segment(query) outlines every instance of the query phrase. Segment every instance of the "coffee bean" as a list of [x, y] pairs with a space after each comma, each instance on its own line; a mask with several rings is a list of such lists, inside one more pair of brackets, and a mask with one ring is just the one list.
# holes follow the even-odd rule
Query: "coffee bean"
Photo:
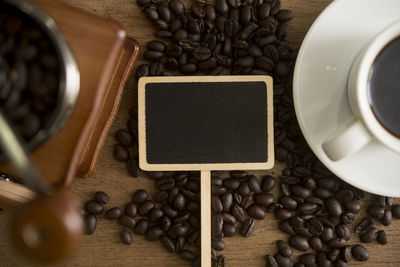
[[289, 209], [296, 209], [297, 207], [297, 203], [294, 199], [289, 196], [283, 196], [279, 198], [279, 202], [285, 207]]
[[222, 215], [218, 214], [217, 214], [213, 216], [211, 220], [212, 230], [212, 236], [216, 237], [220, 236], [221, 233], [223, 228], [223, 224], [224, 224]]
[[336, 239], [331, 239], [328, 244], [330, 246], [328, 247], [335, 248], [341, 248], [345, 246], [346, 244], [346, 240], [342, 238], [334, 238]]
[[280, 253], [285, 257], [291, 257], [293, 255], [293, 251], [289, 245], [285, 242], [281, 240], [278, 240], [277, 242], [277, 246]]
[[166, 216], [164, 216], [160, 219], [159, 224], [164, 231], [166, 231], [170, 229], [171, 225], [171, 220]]
[[227, 192], [227, 190], [224, 186], [216, 185], [212, 185], [211, 188], [212, 194], [215, 195], [221, 195]]
[[312, 191], [309, 189], [299, 185], [294, 185], [290, 187], [291, 193], [294, 194], [294, 195], [304, 199], [311, 196], [312, 195]]
[[300, 263], [301, 262], [305, 264], [305, 266], [312, 266], [316, 267], [316, 255], [312, 253], [306, 253], [299, 256]]
[[266, 193], [258, 193], [254, 195], [254, 199], [255, 203], [262, 207], [266, 208], [274, 202], [274, 198], [272, 194]]
[[267, 256], [266, 254], [266, 266], [269, 267], [277, 267], [279, 266], [276, 260], [272, 255], [268, 254]]
[[163, 217], [164, 213], [162, 210], [155, 208], [153, 208], [150, 213], [148, 218], [151, 222], [155, 222], [159, 220], [159, 219]]
[[387, 238], [386, 234], [384, 230], [380, 230], [379, 232], [378, 230], [377, 239], [378, 243], [383, 245], [387, 244]]
[[373, 218], [378, 219], [376, 220], [381, 220], [384, 216], [385, 210], [384, 208], [380, 206], [375, 204], [372, 204], [368, 206], [367, 211], [369, 215]]
[[295, 232], [289, 222], [290, 221], [281, 221], [278, 226], [281, 231], [289, 235], [294, 235], [295, 233]]
[[294, 185], [299, 183], [300, 179], [298, 177], [292, 176], [285, 176], [280, 178], [281, 182], [289, 185]]
[[375, 241], [377, 237], [378, 233], [378, 230], [374, 227], [370, 226], [372, 227], [370, 227], [364, 231], [362, 235], [360, 235], [360, 241], [362, 241], [364, 243], [370, 243]]
[[244, 237], [249, 237], [254, 231], [255, 227], [254, 220], [249, 218], [245, 220], [244, 220], [240, 227], [239, 233]]
[[170, 205], [164, 205], [162, 208], [163, 212], [169, 217], [172, 218], [177, 216], [178, 215], [178, 211], [174, 210]]
[[352, 246], [344, 246], [346, 247], [342, 248], [341, 253], [341, 257], [344, 262], [349, 262], [351, 260], [352, 256]]
[[112, 220], [117, 219], [121, 216], [121, 212], [120, 208], [116, 207], [112, 208], [108, 210], [107, 211], [105, 215], [106, 218]]
[[248, 215], [253, 218], [256, 219], [261, 220], [265, 218], [266, 214], [264, 210], [259, 206], [255, 204], [252, 204], [247, 210]]
[[278, 262], [278, 266], [287, 267], [291, 267], [293, 266], [293, 262], [290, 257], [285, 257], [279, 253], [278, 253], [274, 255], [274, 259], [275, 257], [277, 264]]
[[132, 217], [125, 215], [121, 215], [119, 218], [119, 223], [124, 226], [128, 228], [133, 229], [135, 227], [136, 223], [136, 222]]
[[154, 196], [154, 201], [158, 203], [162, 203], [166, 201], [168, 198], [168, 192], [164, 190], [161, 190], [157, 192]]
[[132, 242], [132, 237], [130, 233], [128, 233], [130, 232], [126, 230], [122, 230], [121, 233], [121, 239], [124, 244], [130, 245]]
[[336, 198], [330, 197], [325, 200], [325, 205], [327, 209], [331, 216], [336, 217], [340, 217], [343, 211], [341, 204]]
[[238, 191], [242, 196], [243, 197], [248, 196], [251, 192], [250, 188], [247, 181], [243, 181], [240, 185], [238, 189]]
[[263, 177], [261, 185], [261, 189], [265, 192], [269, 192], [270, 191], [274, 188], [275, 184], [275, 179], [271, 175], [267, 175]]
[[230, 177], [233, 178], [241, 179], [247, 177], [248, 175], [249, 174], [245, 171], [231, 171], [230, 173]]
[[279, 11], [275, 16], [275, 18], [279, 20], [280, 21], [287, 21], [292, 20], [294, 16], [292, 12], [289, 10], [281, 9], [283, 10], [279, 10]]
[[309, 239], [309, 244], [312, 249], [317, 252], [322, 250], [323, 249], [323, 245], [321, 239], [315, 236], [314, 236]]
[[361, 210], [361, 206], [359, 202], [356, 200], [352, 200], [350, 201], [345, 203], [344, 206], [345, 209], [352, 212], [353, 213], [357, 213]]
[[223, 212], [229, 212], [233, 203], [233, 196], [231, 192], [226, 192], [225, 194], [221, 195], [221, 199], [223, 210]]
[[174, 202], [174, 208], [178, 211], [180, 211], [184, 209], [186, 204], [185, 197], [181, 194], [179, 194], [175, 197]]
[[325, 227], [324, 230], [321, 235], [321, 239], [326, 242], [328, 242], [333, 239], [333, 229], [330, 227]]
[[195, 73], [197, 68], [195, 64], [192, 64], [188, 63], [190, 64], [186, 64], [182, 66], [181, 65], [180, 71], [184, 74], [188, 74], [186, 75], [193, 74]]
[[215, 7], [216, 11], [220, 14], [227, 14], [229, 10], [229, 8], [228, 4], [226, 0], [216, 0], [215, 3]]
[[154, 241], [160, 238], [162, 235], [164, 231], [159, 227], [157, 226], [153, 227], [151, 227], [146, 233], [146, 238], [150, 241]]
[[294, 235], [289, 238], [289, 244], [293, 247], [301, 251], [307, 251], [309, 248], [308, 240], [305, 238], [301, 236], [297, 235]]
[[334, 262], [338, 259], [340, 252], [340, 250], [336, 248], [329, 250], [329, 252], [327, 254], [327, 259], [330, 261]]
[[186, 249], [182, 250], [179, 254], [181, 258], [187, 261], [192, 261], [198, 256], [195, 253], [190, 250]]
[[381, 221], [383, 225], [387, 226], [391, 224], [392, 218], [392, 214], [391, 210], [385, 210], [384, 215]]
[[97, 221], [97, 217], [95, 215], [89, 214], [85, 217], [85, 233], [88, 235], [90, 235], [94, 233], [96, 229]]
[[[160, 190], [171, 190], [175, 185], [175, 179], [174, 179], [171, 177], [167, 177], [160, 179], [156, 181], [156, 187]], [[188, 181], [187, 184], [184, 186], [189, 186], [190, 184]]]
[[295, 216], [289, 219], [289, 221], [291, 226], [295, 228], [301, 228], [305, 226], [306, 222], [306, 220], [301, 217], [297, 216]]
[[224, 210], [224, 208], [220, 198], [217, 196], [213, 196], [211, 200], [211, 206], [212, 208], [215, 213], [222, 213]]
[[355, 217], [355, 215], [353, 213], [349, 212], [343, 214], [342, 215], [341, 219], [344, 224], [350, 224], [354, 221]]
[[95, 214], [93, 215], [99, 214], [103, 212], [104, 208], [101, 204], [96, 201], [92, 200], [91, 200], [86, 203], [85, 208], [90, 214]]
[[285, 220], [290, 218], [294, 216], [295, 216], [295, 211], [284, 208], [279, 208], [274, 211], [274, 215], [279, 219], [281, 220]]
[[360, 235], [361, 234], [363, 234], [367, 228], [368, 230], [368, 228], [373, 225], [372, 219], [369, 217], [365, 217], [358, 225], [355, 229], [355, 232]]
[[194, 58], [195, 58], [200, 61], [203, 61], [207, 59], [211, 56], [211, 52], [209, 48], [204, 46], [198, 46], [193, 49], [193, 54]]
[[125, 214], [133, 218], [135, 218], [137, 214], [137, 206], [133, 203], [128, 203], [125, 207]]
[[205, 18], [206, 20], [211, 22], [215, 20], [216, 16], [216, 11], [214, 6], [212, 5], [207, 5], [204, 7], [205, 13]]
[[184, 14], [185, 10], [185, 7], [181, 0], [171, 0], [169, 3], [169, 7], [172, 12], [176, 15], [180, 15]]
[[317, 262], [318, 266], [325, 267], [331, 267], [333, 266], [332, 262], [327, 259], [327, 255], [326, 252], [319, 252], [317, 255]]
[[[149, 227], [149, 223], [146, 219], [143, 219], [139, 220], [136, 224], [135, 229], [134, 227], [134, 232], [139, 235], [144, 235], [147, 231]], [[122, 216], [121, 217], [122, 219]]]
[[128, 160], [130, 156], [128, 149], [123, 146], [119, 144], [116, 144], [114, 147], [114, 152], [113, 154], [116, 160], [117, 159], [119, 161], [124, 162]]
[[169, 237], [165, 236], [164, 236], [160, 238], [161, 242], [167, 250], [168, 251], [172, 253], [173, 252], [175, 252], [175, 244]]
[[96, 193], [95, 191], [95, 198], [98, 203], [104, 204], [108, 204], [110, 201], [110, 197], [105, 192], [101, 191], [97, 191]]
[[394, 218], [400, 219], [400, 205], [393, 205], [391, 208], [392, 214]]
[[250, 175], [247, 182], [249, 187], [252, 192], [257, 193], [261, 192], [261, 185], [256, 176], [252, 175]]
[[321, 221], [314, 217], [307, 222], [307, 228], [312, 235], [316, 235], [317, 236], [321, 235], [324, 230], [324, 226], [322, 225]]
[[234, 235], [236, 233], [236, 229], [234, 225], [230, 223], [224, 223], [223, 226], [223, 232], [225, 237], [229, 237]]
[[367, 261], [369, 258], [369, 254], [367, 250], [361, 245], [356, 245], [352, 247], [352, 253], [353, 257], [359, 261]]

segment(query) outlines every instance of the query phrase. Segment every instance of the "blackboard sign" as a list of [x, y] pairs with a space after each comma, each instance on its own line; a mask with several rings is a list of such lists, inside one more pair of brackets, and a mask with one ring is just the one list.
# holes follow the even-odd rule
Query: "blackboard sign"
[[201, 76], [189, 77], [151, 77], [141, 78], [139, 82], [139, 144], [140, 167], [146, 170], [197, 170], [268, 169], [272, 167], [274, 162], [273, 147], [273, 124], [272, 79], [267, 76]]

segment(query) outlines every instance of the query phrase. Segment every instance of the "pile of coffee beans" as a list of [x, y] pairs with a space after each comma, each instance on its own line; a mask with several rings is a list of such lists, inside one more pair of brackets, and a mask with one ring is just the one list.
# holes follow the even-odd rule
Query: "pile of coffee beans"
[[25, 141], [29, 141], [37, 134], [39, 130], [45, 127], [56, 108], [58, 96], [60, 72], [60, 64], [56, 50], [52, 42], [48, 36], [34, 20], [15, 8], [1, 1], [0, 6], [0, 106], [15, 130]]
[[[155, 36], [159, 39], [148, 42], [144, 57], [151, 63], [139, 65], [135, 77], [170, 75], [271, 75], [274, 79], [274, 105], [275, 151], [277, 161], [285, 163], [286, 167], [277, 179], [269, 175], [260, 178], [243, 171], [232, 171], [226, 178], [224, 173], [214, 171], [212, 178], [212, 266], [226, 266], [226, 257], [216, 254], [226, 248], [223, 238], [238, 235], [249, 237], [255, 232], [255, 220], [263, 220], [267, 213], [273, 213], [279, 221], [279, 229], [289, 236], [287, 241], [277, 240], [278, 253], [265, 255], [267, 266], [348, 266], [350, 260], [366, 261], [369, 257], [368, 251], [361, 245], [348, 245], [356, 215], [361, 209], [360, 200], [364, 198], [364, 192], [345, 183], [328, 170], [315, 156], [306, 143], [298, 125], [294, 110], [292, 94], [292, 74], [297, 51], [286, 41], [286, 28], [293, 15], [289, 10], [282, 10], [280, 0], [218, 0], [213, 4], [198, 0], [188, 10], [180, 0], [138, 0], [138, 4], [157, 29]], [[156, 231], [167, 250], [178, 252], [181, 257], [192, 262], [194, 266], [199, 266], [198, 248], [200, 244], [199, 192], [198, 173], [186, 172], [179, 173], [149, 172], [148, 176], [154, 179], [159, 190], [151, 200], [147, 200], [142, 212], [148, 219], [140, 219], [141, 227], [139, 234], [148, 235], [149, 228], [160, 227], [164, 232]], [[137, 116], [135, 110], [131, 110], [127, 129], [121, 129], [116, 134], [115, 159], [126, 162], [129, 174], [135, 178], [140, 172], [137, 162]], [[393, 217], [400, 218], [400, 205], [392, 205], [393, 199], [376, 196], [368, 210], [369, 215], [387, 226]], [[372, 217], [367, 217], [355, 228], [361, 242], [376, 241], [386, 245], [387, 239], [384, 230], [379, 231], [372, 226]], [[172, 226], [177, 224], [184, 229], [177, 232], [174, 227], [163, 229], [163, 216], [167, 216]], [[274, 196], [269, 192], [276, 186], [280, 187], [278, 196]], [[303, 253], [296, 259], [292, 259], [295, 249]], [[159, 221], [149, 219], [154, 209], [155, 216]]]

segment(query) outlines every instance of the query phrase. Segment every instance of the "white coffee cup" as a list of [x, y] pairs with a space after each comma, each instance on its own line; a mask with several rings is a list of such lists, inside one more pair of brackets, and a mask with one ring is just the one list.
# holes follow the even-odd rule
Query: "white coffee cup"
[[400, 139], [392, 134], [382, 126], [375, 116], [370, 106], [368, 95], [368, 82], [371, 68], [376, 58], [386, 45], [395, 39], [400, 37], [400, 20], [390, 25], [376, 36], [360, 53], [352, 65], [348, 80], [348, 97], [350, 105], [354, 115], [353, 120], [345, 125], [325, 141], [322, 145], [323, 150], [331, 160], [336, 161], [344, 158], [360, 150], [370, 142], [375, 139], [390, 149], [400, 154]]

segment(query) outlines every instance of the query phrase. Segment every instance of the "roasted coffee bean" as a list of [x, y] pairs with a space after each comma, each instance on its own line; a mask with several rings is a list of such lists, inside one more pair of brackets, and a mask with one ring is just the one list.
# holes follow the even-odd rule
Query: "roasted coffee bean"
[[94, 233], [96, 229], [97, 221], [97, 217], [95, 215], [89, 214], [85, 216], [85, 233], [88, 235], [90, 235]]
[[210, 58], [205, 61], [199, 63], [198, 68], [201, 70], [205, 71], [213, 69], [217, 66], [217, 62], [216, 58], [212, 57]]
[[279, 253], [277, 253], [274, 255], [274, 259], [275, 257], [277, 264], [278, 262], [278, 266], [287, 267], [291, 267], [293, 266], [293, 262], [290, 257], [285, 257]]
[[316, 188], [314, 192], [315, 196], [320, 198], [322, 199], [326, 199], [332, 196], [332, 193], [328, 190], [321, 188]]
[[257, 193], [261, 192], [261, 185], [256, 176], [252, 175], [250, 175], [247, 182], [249, 187], [252, 192]]
[[359, 261], [367, 261], [369, 258], [369, 254], [367, 250], [361, 245], [358, 245], [358, 244], [352, 247], [352, 253], [353, 257]]
[[290, 187], [291, 193], [294, 195], [304, 199], [311, 196], [312, 194], [312, 190], [309, 189], [299, 185], [294, 185]]
[[392, 214], [391, 210], [385, 210], [384, 215], [381, 221], [383, 225], [387, 226], [391, 224], [392, 218]]
[[231, 224], [235, 224], [236, 222], [236, 218], [232, 215], [228, 213], [223, 213], [222, 215], [223, 221]]
[[111, 220], [118, 219], [121, 215], [121, 209], [117, 207], [113, 207], [115, 208], [112, 208], [108, 210], [107, 211], [105, 215], [106, 218]]
[[253, 196], [252, 195], [248, 195], [250, 196], [247, 196], [242, 199], [241, 206], [245, 209], [249, 208], [254, 202], [253, 200]]
[[225, 246], [224, 242], [221, 240], [212, 240], [212, 248], [213, 248], [218, 251], [220, 251], [224, 250]]
[[336, 236], [340, 238], [344, 238], [347, 242], [350, 239], [351, 235], [350, 230], [347, 226], [343, 224], [340, 224], [335, 228]]
[[207, 59], [211, 56], [211, 52], [209, 48], [204, 46], [198, 46], [194, 48], [192, 53], [193, 53], [194, 58], [195, 58], [200, 61], [203, 61]]
[[291, 194], [290, 188], [289, 185], [283, 183], [280, 185], [280, 189], [283, 195], [288, 196], [292, 195]]
[[215, 20], [216, 16], [216, 11], [214, 6], [212, 5], [207, 5], [204, 7], [205, 13], [205, 19], [208, 21], [213, 22]]
[[384, 208], [380, 206], [375, 204], [372, 204], [368, 206], [367, 211], [369, 215], [373, 218], [378, 219], [376, 220], [381, 220], [384, 216], [385, 210]]
[[341, 204], [336, 198], [330, 197], [325, 200], [325, 205], [327, 209], [331, 216], [336, 217], [340, 217], [343, 211], [342, 205]]
[[230, 190], [235, 190], [239, 188], [240, 184], [240, 180], [237, 178], [228, 178], [223, 181], [224, 186]]
[[85, 208], [90, 214], [95, 214], [93, 215], [99, 214], [103, 212], [104, 208], [101, 204], [96, 201], [92, 200], [91, 200], [86, 203]]
[[175, 252], [175, 245], [174, 241], [167, 236], [162, 236], [160, 240], [161, 240], [161, 242], [168, 251], [172, 253], [173, 252]]
[[128, 203], [125, 207], [125, 214], [133, 218], [135, 218], [137, 214], [137, 206], [133, 203]]
[[300, 181], [301, 180], [297, 177], [293, 176], [285, 176], [280, 178], [281, 182], [289, 185], [294, 185], [299, 183]]
[[266, 266], [269, 267], [277, 267], [279, 266], [276, 260], [273, 255], [268, 254], [267, 256], [266, 254]]
[[348, 267], [348, 264], [345, 262], [339, 259], [340, 260], [336, 260], [335, 263], [335, 267]]
[[169, 3], [169, 7], [172, 12], [176, 15], [183, 15], [185, 11], [185, 7], [181, 0], [171, 0]]
[[146, 238], [150, 241], [154, 241], [160, 238], [162, 235], [164, 231], [159, 227], [157, 226], [153, 227], [151, 227], [146, 233]]
[[227, 192], [227, 190], [224, 186], [216, 185], [212, 185], [211, 188], [212, 194], [215, 195], [221, 195]]
[[383, 245], [387, 244], [387, 238], [386, 234], [384, 230], [380, 230], [379, 232], [378, 230], [377, 239], [378, 243]]
[[128, 233], [130, 232], [126, 230], [122, 230], [121, 233], [121, 239], [124, 244], [130, 245], [132, 242], [132, 237], [130, 233]]
[[293, 251], [289, 245], [285, 242], [281, 240], [278, 240], [277, 242], [277, 246], [280, 253], [285, 257], [291, 257], [293, 255]]
[[353, 200], [353, 195], [354, 195], [352, 190], [348, 189], [343, 189], [339, 191], [336, 196], [338, 200], [342, 203], [347, 203]]
[[220, 199], [221, 199], [223, 210], [223, 212], [229, 212], [232, 206], [233, 202], [233, 196], [231, 192], [226, 192], [225, 194], [221, 195]]
[[146, 219], [143, 219], [139, 220], [136, 224], [135, 229], [134, 227], [134, 232], [139, 235], [144, 235], [147, 231], [149, 227], [149, 223]]
[[333, 229], [329, 227], [325, 227], [324, 230], [321, 235], [321, 239], [326, 242], [328, 242], [333, 239], [334, 234]]
[[377, 237], [378, 233], [378, 231], [375, 227], [371, 226], [363, 232], [364, 233], [360, 235], [360, 241], [362, 241], [364, 243], [370, 243], [375, 241]]
[[136, 222], [132, 217], [125, 215], [121, 215], [119, 218], [119, 223], [124, 226], [128, 228], [133, 229], [135, 227], [136, 223]]
[[255, 227], [254, 220], [250, 218], [249, 218], [245, 220], [244, 220], [240, 227], [239, 233], [244, 237], [249, 237], [254, 231]]
[[279, 198], [279, 202], [285, 207], [289, 209], [296, 209], [297, 207], [297, 203], [294, 199], [289, 196], [285, 196], [287, 195], [283, 196]]
[[149, 177], [154, 179], [157, 180], [163, 177], [164, 173], [163, 171], [148, 171], [150, 172], [146, 172], [146, 173]]
[[171, 218], [173, 218], [177, 216], [178, 215], [178, 211], [174, 210], [170, 205], [164, 205], [162, 208], [162, 209], [165, 214], [166, 215]]
[[217, 196], [213, 196], [211, 200], [211, 204], [212, 210], [216, 213], [222, 213], [224, 210], [224, 208], [220, 198]]
[[351, 260], [352, 256], [352, 246], [347, 246], [343, 248], [342, 247], [341, 253], [341, 257], [344, 262], [349, 262]]
[[217, 237], [221, 234], [223, 228], [223, 224], [224, 224], [222, 215], [218, 214], [217, 214], [213, 216], [211, 220], [212, 230], [212, 236]]
[[194, 259], [198, 256], [192, 251], [187, 249], [183, 249], [185, 250], [182, 250], [179, 254], [181, 258], [187, 261], [191, 261], [196, 260]]
[[166, 216], [164, 216], [160, 219], [159, 224], [164, 231], [166, 231], [170, 229], [171, 225], [171, 220]]
[[336, 248], [329, 250], [329, 252], [327, 254], [327, 259], [330, 261], [335, 262], [338, 258], [340, 254], [340, 250]]
[[281, 221], [278, 226], [281, 231], [289, 235], [294, 235], [295, 233], [295, 232], [289, 222], [290, 221]]
[[187, 201], [186, 208], [189, 212], [198, 212], [200, 210], [200, 206], [197, 202], [193, 201], [189, 201], [188, 203]]
[[215, 5], [215, 10], [220, 14], [227, 14], [229, 10], [229, 8], [228, 4], [226, 0], [216, 0]]
[[315, 214], [320, 208], [317, 204], [311, 203], [306, 203], [308, 202], [301, 204], [298, 208], [298, 210], [299, 214], [304, 215]]
[[240, 10], [240, 21], [241, 21], [243, 25], [245, 25], [249, 23], [251, 19], [253, 10], [251, 6], [249, 5], [244, 5]]
[[183, 194], [178, 194], [174, 199], [174, 206], [175, 210], [180, 211], [184, 209], [186, 204], [185, 198]]
[[392, 214], [394, 218], [400, 219], [400, 205], [393, 205], [391, 208]]
[[307, 251], [309, 248], [308, 240], [305, 238], [299, 235], [294, 235], [289, 238], [289, 244], [296, 249], [302, 251]]
[[261, 220], [265, 218], [266, 214], [266, 212], [259, 206], [255, 204], [254, 204], [247, 208], [247, 214], [251, 217], [255, 219]]
[[330, 246], [328, 247], [335, 248], [341, 248], [345, 246], [346, 244], [346, 240], [342, 238], [334, 238], [336, 239], [331, 239], [328, 244]]
[[238, 191], [242, 196], [243, 197], [248, 196], [251, 192], [250, 188], [247, 181], [243, 181], [240, 185], [238, 189]]
[[357, 213], [361, 210], [361, 206], [359, 202], [356, 200], [352, 200], [350, 201], [349, 201], [344, 204], [344, 208], [349, 211], [353, 213]]
[[267, 175], [268, 176], [264, 176], [262, 180], [262, 184], [261, 187], [264, 192], [268, 192], [272, 190], [274, 187], [276, 182], [275, 181], [274, 177]]
[[274, 198], [272, 194], [266, 193], [258, 193], [254, 195], [254, 199], [255, 203], [262, 207], [266, 208], [274, 202]]
[[138, 190], [134, 193], [132, 200], [132, 202], [136, 204], [140, 204], [146, 201], [148, 196], [148, 194], [146, 190], [142, 189]]
[[369, 217], [365, 217], [358, 225], [355, 229], [355, 232], [360, 235], [361, 234], [363, 234], [367, 228], [368, 230], [368, 228], [373, 225], [372, 219]]
[[116, 160], [123, 162], [127, 161], [130, 157], [130, 154], [128, 149], [123, 146], [119, 144], [116, 144], [114, 147], [114, 152], [113, 154]]
[[282, 220], [286, 220], [294, 216], [295, 216], [295, 211], [289, 209], [283, 208], [279, 208], [274, 211], [274, 214], [278, 219]]
[[322, 250], [323, 249], [323, 245], [321, 239], [316, 236], [314, 236], [310, 238], [308, 242], [309, 242], [310, 247], [315, 251], [317, 252]]
[[355, 217], [355, 215], [353, 213], [349, 212], [342, 214], [341, 219], [344, 224], [350, 224], [354, 221]]
[[104, 204], [108, 204], [110, 201], [110, 197], [105, 192], [101, 191], [97, 191], [96, 193], [95, 191], [95, 200], [99, 203]]
[[307, 223], [307, 228], [311, 234], [317, 236], [321, 235], [324, 230], [324, 227], [320, 220], [316, 219], [318, 218], [312, 217]]
[[154, 201], [158, 203], [162, 203], [166, 201], [167, 201], [168, 197], [168, 192], [165, 190], [161, 190], [157, 192], [154, 196]]
[[189, 64], [186, 64], [182, 66], [181, 65], [180, 71], [184, 74], [188, 74], [186, 75], [193, 74], [195, 73], [197, 68], [195, 64], [187, 63]]
[[177, 223], [183, 222], [187, 221], [190, 215], [190, 213], [189, 212], [185, 212], [174, 218], [174, 222]]
[[223, 226], [223, 232], [225, 237], [229, 237], [234, 235], [236, 233], [236, 229], [234, 225], [229, 223], [224, 223]]
[[306, 253], [299, 256], [300, 263], [301, 262], [305, 264], [305, 266], [310, 266], [316, 267], [316, 255], [312, 253]]
[[296, 234], [297, 234], [305, 238], [311, 238], [313, 236], [307, 228], [298, 228], [296, 229], [295, 227], [295, 230]]
[[233, 216], [240, 222], [244, 222], [246, 215], [242, 207], [239, 205], [235, 203], [236, 204], [233, 204], [231, 211]]
[[150, 213], [148, 218], [151, 222], [155, 222], [159, 220], [159, 219], [163, 217], [164, 213], [162, 210], [155, 208], [153, 208]]
[[145, 9], [144, 11], [149, 20], [154, 21], [158, 20], [159, 18], [159, 16], [157, 10], [155, 6], [151, 6], [146, 8]]
[[[171, 190], [175, 185], [175, 179], [174, 179], [171, 177], [164, 177], [166, 178], [162, 178], [156, 181], [156, 187], [160, 190]], [[185, 186], [185, 187], [188, 186], [188, 182]]]
[[143, 55], [145, 58], [146, 59], [150, 61], [156, 61], [160, 60], [163, 56], [163, 53], [161, 52], [148, 50], [146, 51], [145, 51]]
[[278, 20], [284, 22], [282, 21], [287, 21], [292, 20], [294, 16], [292, 12], [290, 10], [282, 9], [280, 10], [279, 10], [277, 14], [275, 16], [276, 20], [277, 18]]
[[139, 168], [137, 160], [134, 158], [132, 158], [126, 161], [126, 165], [127, 171], [130, 176], [135, 178], [139, 176]]
[[331, 267], [333, 266], [332, 262], [327, 259], [327, 253], [325, 252], [319, 252], [317, 255], [317, 262], [318, 266], [325, 267]]
[[301, 228], [305, 226], [306, 222], [306, 220], [301, 217], [297, 216], [295, 216], [289, 219], [289, 221], [291, 226], [295, 228]]

